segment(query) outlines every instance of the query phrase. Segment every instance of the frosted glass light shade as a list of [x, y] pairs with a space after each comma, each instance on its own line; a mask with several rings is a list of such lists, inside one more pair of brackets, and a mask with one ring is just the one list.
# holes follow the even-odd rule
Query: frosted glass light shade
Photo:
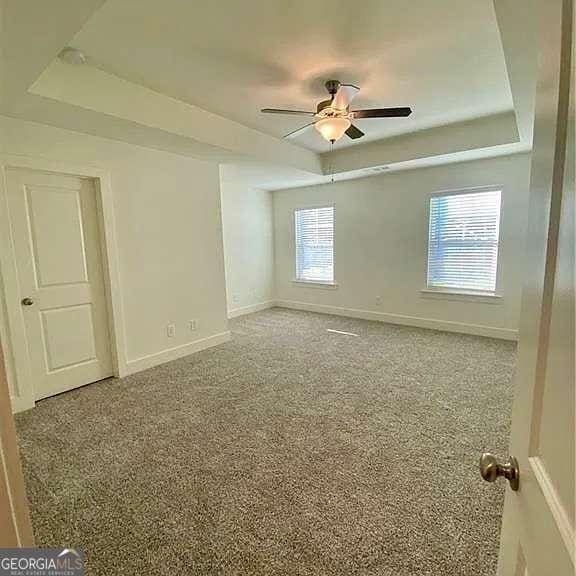
[[314, 126], [327, 141], [336, 141], [340, 139], [348, 128], [351, 126], [350, 120], [346, 118], [333, 117], [330, 117], [319, 120]]

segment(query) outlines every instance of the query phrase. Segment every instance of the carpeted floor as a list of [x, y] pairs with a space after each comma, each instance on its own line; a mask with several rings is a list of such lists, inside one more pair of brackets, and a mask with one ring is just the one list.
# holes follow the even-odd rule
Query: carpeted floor
[[[485, 448], [506, 455], [516, 345], [501, 341], [273, 308], [232, 321], [232, 342], [121, 380], [106, 380], [44, 401], [16, 418], [38, 545], [81, 547], [87, 550], [90, 576], [199, 575], [297, 575], [492, 576], [495, 572], [504, 483], [486, 484], [477, 471], [477, 458]], [[350, 332], [358, 336], [327, 332], [327, 328]]]

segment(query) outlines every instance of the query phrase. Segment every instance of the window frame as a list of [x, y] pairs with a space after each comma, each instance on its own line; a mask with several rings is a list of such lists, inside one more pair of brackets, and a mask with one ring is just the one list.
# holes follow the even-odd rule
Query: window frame
[[[291, 224], [293, 243], [293, 276], [292, 283], [296, 286], [330, 289], [334, 289], [338, 287], [336, 280], [336, 207], [334, 203], [317, 204], [295, 207], [292, 212], [292, 224]], [[325, 209], [330, 207], [333, 211], [332, 228], [333, 228], [332, 241], [332, 258], [333, 276], [331, 282], [310, 280], [298, 278], [297, 255], [296, 220], [296, 213], [300, 211], [310, 210]]]
[[[424, 287], [421, 291], [421, 296], [431, 298], [438, 298], [462, 301], [470, 301], [490, 303], [500, 303], [502, 298], [500, 273], [502, 225], [505, 190], [504, 185], [487, 185], [453, 189], [447, 189], [431, 192], [427, 199], [427, 233], [425, 263], [425, 278]], [[429, 285], [428, 280], [429, 276], [430, 232], [431, 201], [435, 197], [474, 194], [484, 192], [500, 192], [500, 208], [498, 216], [498, 232], [496, 265], [494, 290], [479, 290], [462, 287], [440, 287]]]

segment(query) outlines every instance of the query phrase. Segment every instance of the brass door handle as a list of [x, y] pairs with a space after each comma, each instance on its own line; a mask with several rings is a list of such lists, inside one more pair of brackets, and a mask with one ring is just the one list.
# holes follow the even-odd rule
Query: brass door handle
[[494, 455], [490, 453], [483, 453], [480, 459], [479, 466], [481, 475], [484, 480], [489, 482], [493, 482], [499, 477], [503, 477], [507, 479], [512, 490], [516, 492], [519, 488], [519, 468], [517, 460], [514, 456], [510, 456], [504, 464], [500, 464]]
[[34, 302], [31, 298], [27, 297], [26, 297], [21, 300], [21, 304], [24, 306], [30, 306], [34, 304]]

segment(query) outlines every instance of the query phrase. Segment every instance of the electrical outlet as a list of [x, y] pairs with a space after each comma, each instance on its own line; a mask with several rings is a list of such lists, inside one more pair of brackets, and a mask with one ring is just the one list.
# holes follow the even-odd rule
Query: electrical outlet
[[167, 327], [167, 336], [171, 338], [175, 337], [176, 333], [176, 329], [175, 324], [169, 324]]
[[240, 298], [239, 297], [237, 294], [234, 294], [232, 299], [234, 303], [239, 303]]
[[378, 295], [375, 299], [375, 302], [377, 306], [380, 306], [382, 303], [382, 298], [379, 296]]
[[198, 322], [196, 319], [190, 319], [188, 323], [190, 331], [195, 331], [197, 330]]

